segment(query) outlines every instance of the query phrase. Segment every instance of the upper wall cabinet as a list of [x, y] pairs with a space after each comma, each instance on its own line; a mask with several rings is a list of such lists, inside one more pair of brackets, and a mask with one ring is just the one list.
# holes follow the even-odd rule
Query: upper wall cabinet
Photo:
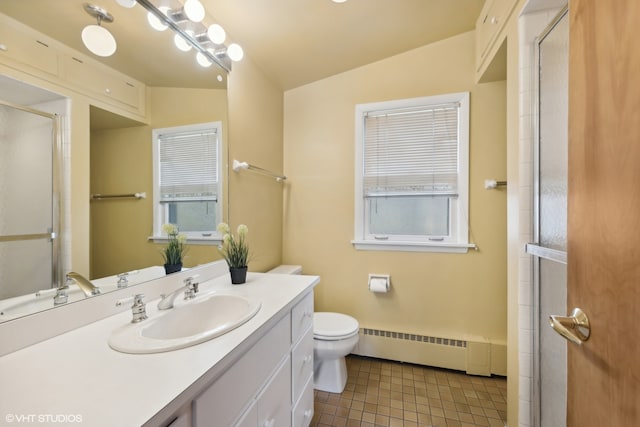
[[0, 64], [87, 96], [98, 104], [103, 103], [117, 108], [127, 115], [126, 112], [133, 114], [133, 118], [145, 120], [146, 85], [56, 41], [0, 13]]
[[498, 55], [505, 55], [503, 44], [506, 35], [505, 27], [518, 0], [486, 0], [485, 4], [480, 14], [476, 23], [476, 81], [490, 81], [503, 79], [499, 71], [500, 66], [496, 72], [494, 61], [503, 62], [503, 58]]
[[21, 34], [6, 25], [0, 25], [0, 57], [25, 68], [30, 71], [40, 71], [55, 77], [58, 73], [58, 58], [57, 51], [49, 46], [46, 40], [40, 39], [31, 35]]
[[98, 67], [74, 55], [63, 55], [62, 64], [62, 76], [69, 86], [75, 86], [84, 92], [105, 101], [127, 109], [132, 109], [144, 115], [144, 101], [145, 89], [143, 85], [135, 80], [107, 68]]

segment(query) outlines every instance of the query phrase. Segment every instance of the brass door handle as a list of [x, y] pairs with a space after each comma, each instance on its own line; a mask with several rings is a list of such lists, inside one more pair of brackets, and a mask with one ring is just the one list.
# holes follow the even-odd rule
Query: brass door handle
[[575, 344], [580, 345], [589, 339], [590, 333], [590, 324], [587, 315], [579, 308], [575, 308], [570, 316], [549, 315], [550, 326], [558, 333]]

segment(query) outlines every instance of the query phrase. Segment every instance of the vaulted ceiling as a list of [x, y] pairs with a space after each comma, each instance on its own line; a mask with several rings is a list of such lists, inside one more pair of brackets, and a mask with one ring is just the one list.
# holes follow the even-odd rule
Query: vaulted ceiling
[[[246, 55], [279, 87], [286, 90], [339, 73], [443, 39], [472, 30], [485, 0], [349, 0], [341, 4], [328, 0], [201, 0], [207, 10], [209, 22], [219, 22], [232, 40], [243, 46]], [[177, 51], [170, 40], [170, 35], [155, 32], [146, 24], [146, 12], [139, 6], [129, 9], [123, 8], [113, 0], [89, 0], [113, 13], [115, 21], [107, 26], [118, 40], [118, 50], [115, 55], [101, 61], [152, 86], [207, 87], [215, 80], [214, 70], [195, 67], [193, 55]], [[1, 0], [0, 12], [9, 15], [82, 52], [91, 55], [82, 45], [80, 33], [84, 26], [96, 22], [84, 12], [82, 5], [86, 0]]]

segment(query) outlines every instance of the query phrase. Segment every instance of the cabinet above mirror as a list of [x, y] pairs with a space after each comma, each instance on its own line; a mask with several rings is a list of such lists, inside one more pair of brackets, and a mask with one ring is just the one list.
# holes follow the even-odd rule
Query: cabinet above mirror
[[[62, 2], [47, 0], [3, 0], [0, 4], [0, 12], [41, 33], [99, 62], [149, 86], [158, 87], [175, 87], [221, 89], [226, 88], [227, 72], [215, 64], [207, 68], [198, 65], [194, 51], [184, 52], [177, 49], [174, 44], [172, 31], [154, 31], [147, 22], [147, 11], [140, 5], [130, 8], [121, 7], [115, 0], [101, 0], [95, 3], [107, 10], [114, 18], [113, 22], [105, 25], [117, 41], [117, 51], [110, 57], [99, 57], [89, 52], [82, 42], [81, 33], [83, 28], [97, 22], [84, 11], [84, 0], [66, 0]], [[43, 66], [51, 68], [54, 63], [46, 54], [46, 46], [21, 41], [15, 50], [24, 50], [25, 44], [34, 49], [40, 48], [36, 61]], [[0, 29], [0, 44], [8, 45], [2, 38], [11, 36], [4, 25]], [[25, 53], [16, 53], [24, 58]]]

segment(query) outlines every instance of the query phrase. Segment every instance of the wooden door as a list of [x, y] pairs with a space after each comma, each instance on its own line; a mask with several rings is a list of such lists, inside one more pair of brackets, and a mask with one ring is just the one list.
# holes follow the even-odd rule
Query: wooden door
[[567, 423], [569, 427], [601, 426], [640, 427], [640, 0], [599, 1], [595, 0], [570, 0], [569, 128], [568, 269], [568, 310], [580, 306], [588, 316], [591, 323], [591, 337], [581, 346], [568, 343]]

